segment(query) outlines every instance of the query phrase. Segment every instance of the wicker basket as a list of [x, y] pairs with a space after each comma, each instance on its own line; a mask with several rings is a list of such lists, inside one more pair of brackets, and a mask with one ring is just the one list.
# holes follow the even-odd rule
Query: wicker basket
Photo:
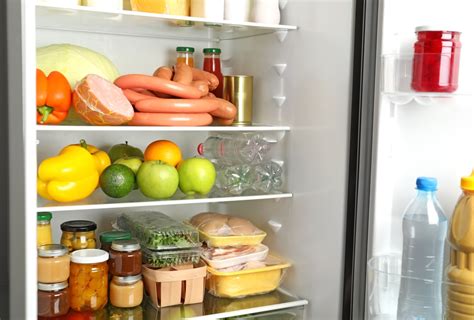
[[204, 286], [206, 274], [206, 266], [202, 261], [195, 266], [189, 265], [179, 266], [157, 269], [150, 269], [143, 265], [142, 271], [145, 284], [145, 289], [155, 307], [164, 307], [183, 304], [192, 304], [201, 303], [204, 298]]

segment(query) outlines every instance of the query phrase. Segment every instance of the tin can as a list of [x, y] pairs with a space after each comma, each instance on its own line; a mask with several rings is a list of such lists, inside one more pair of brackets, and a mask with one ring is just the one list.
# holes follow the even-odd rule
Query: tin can
[[245, 75], [231, 75], [229, 76], [224, 76], [223, 97], [226, 100], [234, 104], [237, 108], [237, 115], [232, 125], [243, 126], [252, 124], [253, 95], [253, 76]]

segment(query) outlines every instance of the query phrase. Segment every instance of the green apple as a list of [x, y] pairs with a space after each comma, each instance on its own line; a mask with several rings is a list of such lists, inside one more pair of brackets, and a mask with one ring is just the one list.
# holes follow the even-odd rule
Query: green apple
[[138, 148], [132, 146], [128, 144], [128, 140], [123, 144], [117, 144], [111, 147], [108, 153], [112, 163], [121, 158], [133, 157], [137, 157], [143, 160], [144, 159], [144, 155], [142, 151]]
[[160, 161], [145, 161], [140, 167], [137, 174], [137, 181], [140, 191], [146, 196], [153, 199], [166, 199], [172, 197], [177, 190], [179, 182], [179, 176], [176, 168]]
[[216, 171], [212, 162], [204, 158], [191, 158], [183, 161], [178, 165], [179, 181], [179, 187], [182, 192], [188, 195], [199, 194], [204, 195], [209, 193], [214, 185], [216, 177]]
[[114, 164], [122, 164], [130, 168], [136, 175], [143, 161], [138, 157], [127, 157], [125, 158], [121, 158], [115, 161]]

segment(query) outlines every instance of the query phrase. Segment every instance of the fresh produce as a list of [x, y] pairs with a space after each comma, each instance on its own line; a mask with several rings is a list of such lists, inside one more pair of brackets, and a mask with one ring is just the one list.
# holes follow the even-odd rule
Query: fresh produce
[[89, 124], [98, 125], [120, 125], [126, 123], [132, 119], [134, 114], [133, 107], [120, 89], [110, 82], [97, 75], [89, 74], [77, 84], [73, 94], [73, 104], [76, 111], [81, 118]]
[[179, 187], [182, 192], [188, 195], [199, 194], [204, 195], [209, 193], [214, 185], [216, 177], [216, 171], [212, 162], [204, 158], [190, 158], [182, 161], [178, 167], [179, 179]]
[[172, 250], [154, 251], [144, 248], [142, 249], [143, 257], [143, 262], [147, 267], [152, 268], [161, 268], [186, 264], [197, 264], [200, 259], [200, 255], [201, 251], [200, 248], [183, 249], [177, 250]]
[[159, 160], [164, 162], [174, 167], [182, 160], [182, 154], [180, 148], [176, 144], [171, 141], [167, 140], [157, 140], [148, 145], [145, 151], [144, 156], [146, 161], [155, 160]]
[[68, 202], [77, 201], [85, 198], [92, 194], [98, 185], [99, 175], [97, 168], [96, 162], [90, 152], [83, 147], [71, 145], [63, 149], [57, 156], [46, 159], [41, 162], [38, 170], [37, 191], [40, 196], [46, 199], [61, 202]]
[[99, 183], [101, 188], [104, 193], [113, 198], [120, 198], [124, 197], [130, 193], [133, 189], [135, 184], [135, 175], [132, 170], [128, 167], [124, 165], [120, 164], [113, 164], [106, 168], [100, 177]]
[[155, 212], [149, 211], [147, 212], [135, 212], [131, 214], [122, 214], [117, 220], [118, 227], [123, 230], [128, 231], [141, 242], [142, 247], [152, 250], [165, 250], [183, 248], [189, 248], [200, 247], [199, 236], [197, 230], [180, 222], [174, 220], [160, 212]]
[[204, 126], [212, 124], [213, 119], [211, 115], [207, 113], [153, 113], [135, 112], [132, 120], [127, 124], [133, 126]]
[[121, 164], [126, 166], [130, 168], [134, 173], [135, 174], [137, 174], [138, 171], [143, 162], [142, 159], [141, 159], [137, 157], [128, 157], [126, 158], [122, 158], [115, 161], [114, 164]]
[[36, 55], [37, 68], [41, 69], [47, 74], [54, 71], [60, 71], [68, 80], [71, 88], [74, 88], [78, 82], [89, 74], [94, 74], [100, 76], [112, 83], [118, 76], [119, 72], [109, 59], [101, 54], [89, 49], [75, 45], [69, 44], [54, 44], [47, 46], [38, 48]]
[[49, 74], [48, 77], [40, 69], [36, 69], [36, 95], [37, 117], [37, 124], [59, 124], [67, 117], [71, 102], [71, 89], [67, 80], [60, 72], [54, 71]]
[[87, 144], [85, 140], [81, 139], [80, 144], [76, 144], [73, 146], [79, 146], [84, 148], [90, 152], [90, 153], [93, 157], [95, 161], [97, 170], [99, 174], [99, 175], [111, 164], [111, 160], [106, 152], [99, 149], [95, 146]]
[[179, 181], [179, 176], [176, 168], [160, 161], [145, 161], [141, 166], [137, 174], [137, 183], [140, 190], [147, 197], [154, 199], [166, 199], [171, 197], [177, 192]]
[[138, 157], [138, 158], [143, 160], [144, 159], [144, 155], [142, 151], [138, 148], [132, 146], [128, 144], [128, 141], [124, 141], [126, 142], [122, 144], [118, 144], [114, 145], [109, 149], [108, 154], [110, 158], [112, 163], [118, 160], [118, 159], [132, 157]]

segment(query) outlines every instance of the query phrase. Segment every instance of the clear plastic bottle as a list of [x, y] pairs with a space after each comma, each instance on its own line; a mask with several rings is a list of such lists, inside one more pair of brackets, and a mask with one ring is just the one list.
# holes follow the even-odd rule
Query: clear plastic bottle
[[267, 156], [273, 144], [277, 143], [277, 140], [271, 138], [267, 138], [259, 134], [249, 133], [239, 133], [241, 134], [226, 135], [222, 134], [214, 136], [210, 136], [204, 143], [199, 144], [198, 149], [199, 154], [215, 162], [223, 164], [254, 164], [261, 163], [267, 159]]
[[403, 215], [403, 242], [402, 275], [398, 300], [397, 320], [421, 320], [442, 319], [442, 290], [441, 283], [443, 275], [444, 261], [444, 246], [448, 225], [448, 221], [436, 197], [437, 182], [435, 178], [420, 177], [416, 180], [417, 196], [409, 204]]

